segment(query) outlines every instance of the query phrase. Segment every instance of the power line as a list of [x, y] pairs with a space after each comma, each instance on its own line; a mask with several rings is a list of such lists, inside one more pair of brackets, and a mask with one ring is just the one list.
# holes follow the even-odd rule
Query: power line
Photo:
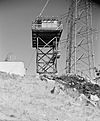
[[45, 4], [40, 13], [39, 16], [41, 16], [49, 2], [49, 0], [47, 0]]

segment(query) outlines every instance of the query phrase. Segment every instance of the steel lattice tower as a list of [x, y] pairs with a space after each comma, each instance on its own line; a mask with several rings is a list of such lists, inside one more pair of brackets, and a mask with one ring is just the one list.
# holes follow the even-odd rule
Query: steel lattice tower
[[75, 73], [83, 75], [84, 74], [88, 76], [89, 78], [93, 78], [94, 76], [94, 59], [93, 42], [93, 36], [92, 19], [92, 3], [88, 0], [72, 0], [71, 3], [71, 5], [69, 9], [67, 21], [67, 28], [68, 26], [67, 33], [67, 40], [66, 47], [67, 45], [66, 56], [66, 73]]

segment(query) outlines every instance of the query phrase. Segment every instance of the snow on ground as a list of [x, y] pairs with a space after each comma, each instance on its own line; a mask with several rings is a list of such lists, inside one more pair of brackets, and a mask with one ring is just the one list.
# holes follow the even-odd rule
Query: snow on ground
[[[0, 76], [0, 121], [99, 121], [100, 119], [100, 111], [98, 108], [94, 107], [91, 105], [86, 105], [85, 99], [80, 100], [78, 93], [76, 92], [70, 93], [73, 91], [69, 90], [65, 91], [67, 92], [60, 91], [60, 93], [51, 93], [51, 89], [53, 89], [55, 85], [58, 89], [59, 86], [55, 83], [52, 84], [45, 81], [41, 81], [40, 79], [35, 76], [29, 76], [21, 77], [17, 75], [7, 75], [6, 73], [2, 73], [1, 71]], [[75, 96], [71, 96], [74, 95], [75, 93]]]
[[24, 63], [22, 62], [16, 62], [8, 61], [10, 62], [7, 61], [3, 61], [5, 62], [0, 62], [0, 71], [5, 72], [11, 74], [19, 74], [20, 76], [24, 76], [26, 72], [25, 71]]

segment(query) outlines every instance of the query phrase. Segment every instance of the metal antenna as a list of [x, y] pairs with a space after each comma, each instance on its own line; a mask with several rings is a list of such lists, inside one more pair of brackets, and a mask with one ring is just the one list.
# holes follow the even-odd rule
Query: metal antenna
[[67, 20], [67, 25], [68, 27], [67, 32], [66, 55], [66, 73], [73, 73], [73, 72], [78, 74], [82, 74], [83, 73], [89, 76], [89, 78], [93, 79], [94, 77], [94, 65], [95, 67], [94, 59], [93, 42], [93, 36], [92, 19], [92, 3], [88, 0], [89, 1], [83, 0], [71, 0], [71, 4], [69, 10], [69, 14]]

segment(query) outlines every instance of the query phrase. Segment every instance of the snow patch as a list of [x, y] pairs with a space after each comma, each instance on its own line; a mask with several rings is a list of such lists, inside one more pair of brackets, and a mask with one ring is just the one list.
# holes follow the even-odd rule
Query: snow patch
[[10, 74], [14, 74], [18, 75], [23, 76], [25, 75], [25, 71], [24, 64], [23, 62], [0, 62], [0, 70], [1, 72], [5, 72]]

